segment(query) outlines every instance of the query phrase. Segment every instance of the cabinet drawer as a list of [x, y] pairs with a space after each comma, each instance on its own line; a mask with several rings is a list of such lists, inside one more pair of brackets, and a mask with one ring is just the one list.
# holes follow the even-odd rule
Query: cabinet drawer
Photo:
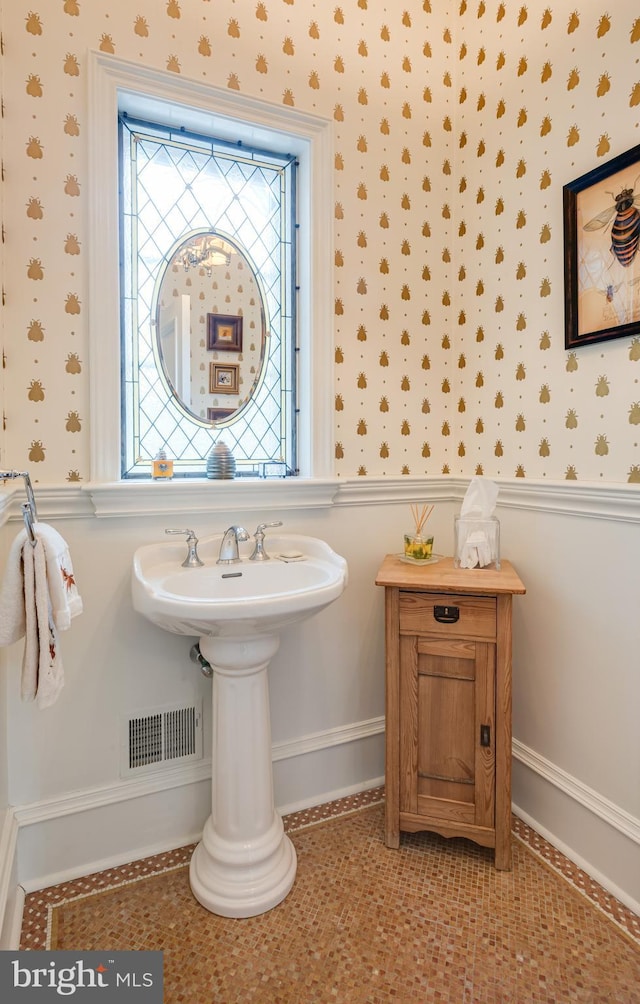
[[451, 594], [423, 593], [399, 591], [400, 633], [435, 635], [442, 637], [465, 637], [492, 640], [496, 638], [496, 597]]

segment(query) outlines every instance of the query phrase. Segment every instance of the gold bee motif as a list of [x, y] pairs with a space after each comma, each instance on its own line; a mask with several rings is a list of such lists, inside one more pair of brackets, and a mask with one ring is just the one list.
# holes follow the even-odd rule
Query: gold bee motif
[[43, 93], [43, 89], [40, 78], [37, 74], [30, 74], [27, 79], [26, 92], [30, 97], [42, 97]]
[[567, 138], [567, 146], [570, 147], [576, 145], [580, 139], [580, 135], [578, 127], [574, 124], [570, 129]]
[[27, 270], [27, 275], [30, 280], [42, 280], [44, 277], [44, 270], [40, 259], [36, 258], [31, 258]]
[[595, 454], [598, 456], [604, 456], [608, 455], [609, 447], [607, 439], [604, 434], [599, 434], [596, 440], [595, 449]]
[[33, 35], [42, 35], [42, 23], [38, 14], [31, 11], [27, 16], [26, 21], [26, 28], [27, 32]]
[[41, 322], [38, 320], [32, 320], [28, 330], [27, 336], [30, 341], [39, 342], [44, 340], [44, 329]]
[[43, 209], [39, 198], [32, 197], [27, 204], [27, 217], [31, 219], [38, 220], [43, 219], [44, 215]]
[[30, 445], [28, 456], [29, 460], [35, 463], [45, 461], [45, 448], [40, 440], [33, 440]]
[[75, 137], [79, 136], [80, 130], [76, 116], [72, 114], [68, 114], [65, 118], [64, 132], [67, 135]]
[[68, 174], [65, 180], [64, 189], [65, 194], [74, 197], [80, 196], [80, 186], [77, 177], [71, 174]]
[[67, 52], [64, 63], [64, 72], [71, 76], [80, 76], [80, 71], [79, 65], [76, 55]]
[[610, 18], [608, 14], [603, 14], [600, 19], [598, 26], [597, 35], [598, 38], [602, 38], [609, 31], [611, 27], [611, 22]]
[[43, 148], [39, 138], [31, 136], [29, 139], [26, 150], [27, 156], [33, 159], [43, 159]]
[[40, 380], [32, 380], [29, 386], [28, 393], [28, 398], [30, 401], [37, 402], [43, 401], [45, 397], [44, 389]]

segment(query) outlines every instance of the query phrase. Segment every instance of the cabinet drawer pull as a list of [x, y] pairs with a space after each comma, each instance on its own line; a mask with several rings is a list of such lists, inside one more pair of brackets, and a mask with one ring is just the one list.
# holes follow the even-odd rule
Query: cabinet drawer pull
[[459, 607], [455, 606], [441, 605], [435, 605], [433, 609], [433, 613], [435, 620], [441, 623], [450, 624], [456, 623], [458, 621], [460, 614]]

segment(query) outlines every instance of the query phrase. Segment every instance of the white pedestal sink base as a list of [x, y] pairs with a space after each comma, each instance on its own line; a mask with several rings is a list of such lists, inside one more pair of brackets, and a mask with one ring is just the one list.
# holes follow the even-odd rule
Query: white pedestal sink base
[[200, 541], [201, 567], [184, 567], [184, 545], [165, 542], [139, 546], [134, 555], [132, 573], [133, 608], [162, 629], [186, 637], [200, 636], [200, 652], [213, 669], [212, 810], [191, 862], [190, 877], [195, 898], [210, 911], [228, 917], [250, 917], [273, 908], [287, 895], [295, 879], [296, 855], [274, 806], [267, 668], [279, 645], [279, 631], [316, 614], [339, 597], [347, 583], [347, 562], [319, 538], [287, 533], [268, 537], [271, 556], [297, 554], [299, 561], [251, 561], [248, 554], [229, 564], [217, 561], [225, 535], [218, 534]]
[[266, 912], [279, 904], [288, 894], [294, 882], [297, 864], [295, 850], [290, 840], [283, 831], [281, 818], [276, 813], [271, 831], [264, 840], [240, 847], [220, 840], [210, 820], [206, 824], [202, 839], [193, 854], [190, 866], [190, 883], [193, 894], [204, 907], [218, 915], [231, 918], [247, 918]]
[[200, 639], [200, 651], [213, 668], [212, 687], [213, 716], [212, 787], [212, 812], [204, 827], [202, 839], [193, 854], [190, 867], [191, 888], [198, 901], [212, 912], [222, 916], [238, 918], [254, 916], [268, 911], [283, 900], [293, 885], [297, 864], [294, 846], [284, 832], [282, 820], [274, 807], [272, 772], [270, 716], [267, 671], [269, 663], [278, 648], [279, 638], [273, 634], [244, 639], [205, 636]]

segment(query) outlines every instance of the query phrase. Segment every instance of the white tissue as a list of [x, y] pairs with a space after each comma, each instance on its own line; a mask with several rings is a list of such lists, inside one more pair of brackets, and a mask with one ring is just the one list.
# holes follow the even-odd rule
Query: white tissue
[[458, 521], [456, 548], [459, 565], [463, 568], [485, 567], [498, 557], [497, 530], [497, 523], [486, 522], [491, 520], [494, 514], [499, 487], [493, 482], [481, 477], [473, 477], [470, 483], [461, 507], [460, 517]]
[[498, 491], [497, 484], [487, 479], [477, 476], [472, 478], [461, 506], [461, 516], [478, 519], [488, 519], [494, 514]]

